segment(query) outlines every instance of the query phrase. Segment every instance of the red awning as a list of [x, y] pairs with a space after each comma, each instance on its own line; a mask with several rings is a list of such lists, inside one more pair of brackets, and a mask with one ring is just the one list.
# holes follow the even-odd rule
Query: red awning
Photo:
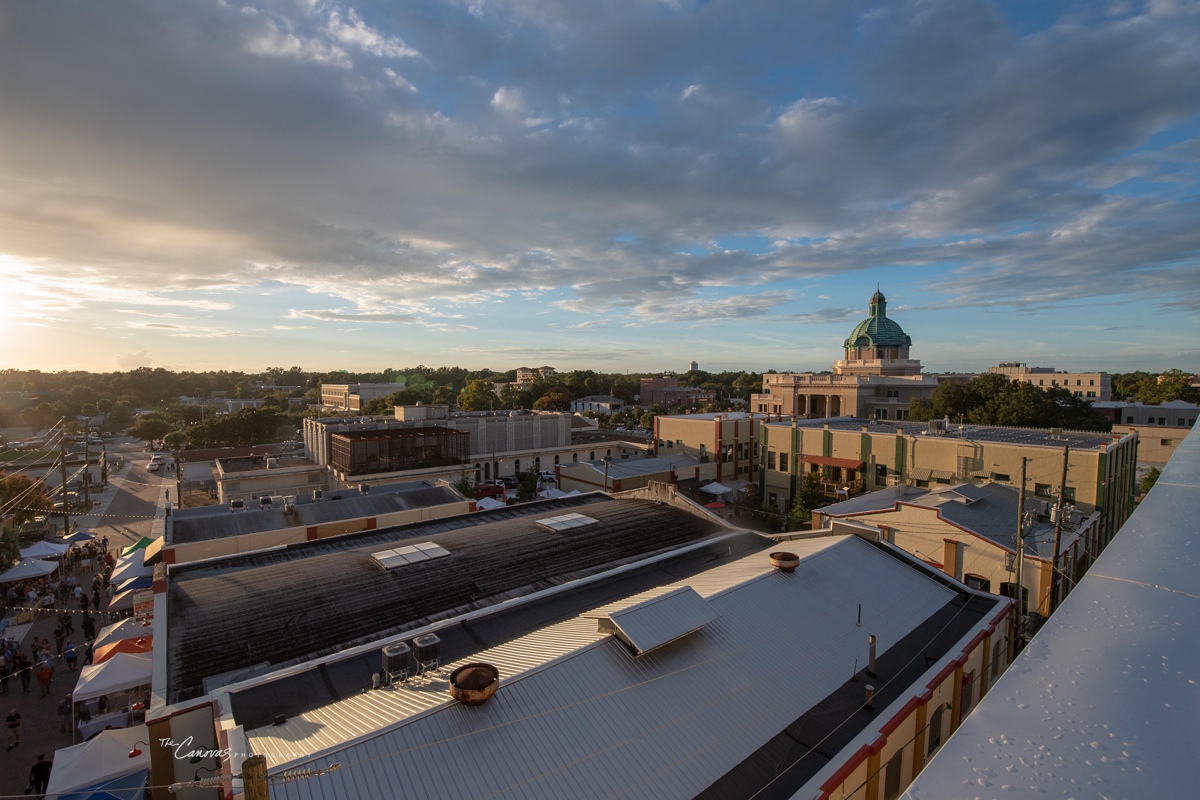
[[806, 455], [802, 457], [802, 462], [816, 464], [822, 466], [836, 467], [847, 469], [860, 469], [864, 466], [864, 462], [860, 460], [810, 455]]

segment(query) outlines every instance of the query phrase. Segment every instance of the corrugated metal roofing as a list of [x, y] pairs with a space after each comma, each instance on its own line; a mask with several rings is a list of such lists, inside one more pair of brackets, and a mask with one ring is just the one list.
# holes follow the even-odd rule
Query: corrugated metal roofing
[[[399, 797], [692, 798], [845, 682], [866, 659], [868, 631], [875, 633], [883, 652], [956, 597], [954, 592], [897, 558], [854, 536], [821, 543], [820, 551], [803, 560], [794, 574], [764, 573], [708, 598], [721, 615], [694, 634], [637, 658], [614, 638], [579, 646], [548, 666], [509, 680], [503, 669], [500, 689], [488, 703], [472, 709], [450, 701], [384, 731], [306, 762], [316, 768], [338, 762], [340, 769], [323, 777], [271, 786], [274, 798]], [[254, 750], [305, 749], [314, 742], [282, 735], [269, 740], [269, 728], [249, 735]], [[337, 727], [338, 720], [299, 722], [297, 733]], [[862, 603], [863, 627], [856, 626], [858, 603]], [[802, 552], [808, 542], [792, 542]]]
[[[173, 702], [200, 695], [208, 678], [266, 663], [276, 667], [340, 650], [602, 571], [658, 551], [703, 539], [726, 529], [718, 522], [676, 508], [640, 500], [615, 500], [596, 494], [523, 505], [435, 521], [308, 542], [277, 551], [233, 556], [210, 562], [184, 565], [172, 571], [168, 589], [168, 683]], [[431, 540], [453, 554], [392, 570], [381, 569], [371, 553]], [[580, 508], [599, 522], [559, 534], [537, 525], [536, 519]]]
[[585, 616], [601, 620], [604, 629], [614, 630], [620, 638], [642, 655], [699, 629], [714, 620], [720, 614], [707, 603], [689, 586], [683, 586], [664, 594], [645, 599], [635, 605], [612, 610], [600, 609]]

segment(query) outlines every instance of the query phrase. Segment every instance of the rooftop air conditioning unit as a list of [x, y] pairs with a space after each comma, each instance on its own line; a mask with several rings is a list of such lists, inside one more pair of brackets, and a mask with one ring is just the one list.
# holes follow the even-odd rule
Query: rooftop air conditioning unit
[[284, 496], [284, 509], [285, 513], [293, 513], [295, 510], [297, 497], [294, 495]]
[[266, 509], [267, 508], [271, 508], [273, 501], [271, 497], [264, 495], [259, 498], [260, 508]]
[[267, 469], [276, 469], [280, 467], [280, 463], [278, 458], [268, 458], [266, 464]]
[[1063, 429], [1060, 427], [1050, 427], [1050, 436], [1053, 438], [1061, 437], [1063, 433]]
[[241, 499], [232, 499], [230, 502], [230, 508], [231, 512], [236, 512], [244, 510], [244, 501]]
[[323, 496], [323, 491], [320, 489], [314, 489], [312, 493], [312, 498], [314, 501], [318, 501], [322, 500]]

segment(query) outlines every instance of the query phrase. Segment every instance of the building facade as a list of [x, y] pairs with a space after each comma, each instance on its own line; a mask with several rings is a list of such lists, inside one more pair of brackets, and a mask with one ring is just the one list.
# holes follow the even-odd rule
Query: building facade
[[619, 398], [606, 395], [593, 395], [573, 400], [569, 409], [573, 413], [581, 413], [588, 411], [604, 414], [610, 414], [625, 407], [624, 402]]
[[736, 481], [752, 481], [756, 480], [754, 455], [760, 423], [767, 419], [766, 415], [743, 412], [727, 412], [655, 417], [653, 452], [661, 456], [683, 453], [698, 458], [702, 463], [715, 462], [712, 479], [732, 488], [738, 488]]
[[321, 384], [321, 402], [327, 409], [349, 411], [359, 411], [367, 401], [377, 398], [384, 398], [404, 387], [400, 384], [390, 384], [356, 383], [352, 384]]
[[911, 339], [896, 322], [887, 316], [885, 295], [878, 291], [870, 299], [867, 318], [858, 323], [844, 342], [844, 358], [834, 363], [832, 373], [768, 373], [763, 375], [763, 392], [751, 396], [750, 408], [756, 412], [812, 419], [843, 416], [888, 420], [906, 420], [911, 402], [916, 399], [928, 400], [942, 380], [967, 380], [969, 375], [945, 376], [923, 374], [921, 362], [910, 357]]
[[695, 387], [680, 387], [676, 378], [672, 377], [640, 378], [639, 402], [641, 406], [648, 407], [657, 405], [669, 411], [675, 409], [711, 402], [715, 399], [715, 392]]
[[924, 488], [975, 481], [995, 481], [1010, 485], [1019, 484], [1024, 459], [1027, 491], [1037, 498], [1055, 498], [1063, 469], [1064, 446], [1069, 448], [1066, 488], [1067, 502], [1086, 516], [1099, 511], [1102, 542], [1107, 542], [1130, 514], [1135, 484], [1138, 443], [1137, 433], [1102, 433], [972, 426], [946, 426], [943, 421], [904, 424], [842, 419], [821, 421], [763, 422], [758, 443], [756, 463], [762, 497], [783, 509], [789, 506], [805, 473], [816, 472], [828, 497], [836, 498], [838, 490], [847, 488], [850, 495], [902, 484]]
[[1020, 362], [1005, 362], [989, 368], [988, 372], [992, 374], [1002, 374], [1014, 381], [1021, 381], [1037, 386], [1042, 389], [1061, 388], [1067, 389], [1076, 397], [1094, 402], [1111, 400], [1111, 379], [1107, 372], [1059, 372], [1053, 367], [1032, 367]]

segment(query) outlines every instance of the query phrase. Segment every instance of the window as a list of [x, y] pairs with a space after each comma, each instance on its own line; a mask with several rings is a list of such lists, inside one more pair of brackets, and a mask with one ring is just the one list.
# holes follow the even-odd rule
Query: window
[[991, 675], [993, 679], [997, 677], [1003, 660], [1004, 651], [1006, 650], [1006, 638], [1001, 637], [998, 641], [993, 644], [991, 667]]
[[1097, 394], [1093, 391], [1087, 391], [1086, 393], [1086, 397], [1089, 398], [1095, 398]]
[[1040, 386], [1044, 385], [1044, 380], [1040, 379], [1039, 380], [1038, 382], [1039, 386]]
[[514, 474], [519, 476], [520, 472], [521, 472], [520, 459], [516, 459], [514, 463]]
[[1094, 386], [1095, 384], [1095, 380], [1093, 379], [1091, 380], [1089, 380], [1089, 386]]
[[888, 762], [886, 766], [884, 780], [884, 800], [894, 800], [900, 796], [904, 751], [902, 747]]
[[559, 465], [560, 461], [560, 456], [556, 455], [554, 457], [554, 463], [556, 466]]
[[578, 453], [573, 453], [572, 456], [572, 462], [577, 464], [578, 460]]
[[[1005, 582], [1000, 584], [1000, 595], [1014, 599], [1016, 595], [1016, 583]], [[1022, 592], [1021, 614], [1027, 613], [1028, 599], [1028, 589], [1024, 588]]]
[[888, 411], [886, 408], [878, 407], [875, 410], [875, 419], [886, 420], [888, 419]]
[[979, 591], [990, 592], [990, 580], [982, 576], [968, 573], [964, 577], [964, 583], [971, 588]]
[[768, 451], [767, 456], [767, 469], [773, 470], [776, 469], [776, 451]]
[[887, 466], [884, 464], [877, 464], [875, 468], [875, 482], [877, 486], [885, 486], [887, 482]]
[[1049, 484], [1037, 483], [1035, 485], [1035, 495], [1039, 497], [1052, 497], [1052, 488]]
[[929, 485], [929, 480], [923, 480], [919, 479], [915, 481], [915, 482], [918, 487], [923, 488], [927, 488]]
[[927, 756], [932, 756], [941, 743], [942, 723], [944, 706], [939, 705], [933, 713], [928, 726], [928, 733]]
[[778, 508], [778, 498], [776, 493], [769, 493], [769, 503], [773, 508]]
[[1126, 421], [1127, 424], [1133, 424], [1134, 422], [1134, 417], [1132, 416], [1127, 416]]
[[1166, 425], [1166, 418], [1164, 417], [1162, 418], [1158, 418], [1158, 423], [1161, 427]]
[[788, 472], [788, 453], [784, 452], [779, 452], [779, 470], [782, 472]]
[[1064, 488], [1063, 493], [1064, 502], [1074, 504], [1075, 500], [1075, 489], [1069, 486]]
[[994, 480], [999, 481], [1010, 482], [1011, 478], [1009, 474], [999, 473], [993, 473]]
[[1082, 384], [1082, 380], [1077, 379], [1077, 383], [1076, 384], [1077, 386], [1081, 386]]

